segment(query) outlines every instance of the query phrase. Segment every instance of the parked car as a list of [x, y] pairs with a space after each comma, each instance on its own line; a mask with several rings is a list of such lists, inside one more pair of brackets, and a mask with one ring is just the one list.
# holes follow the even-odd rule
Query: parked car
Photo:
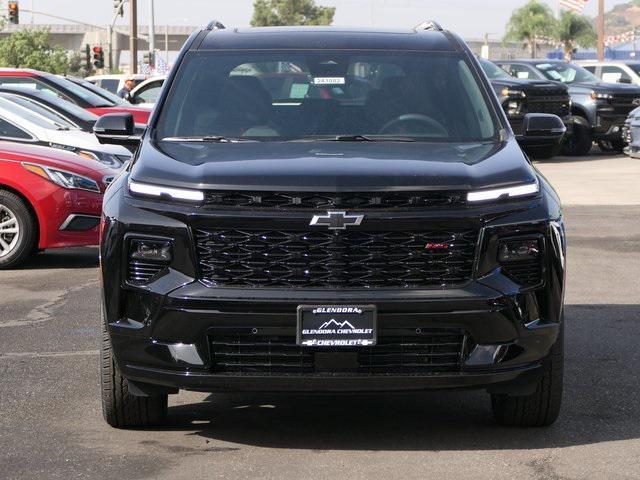
[[628, 146], [626, 153], [633, 158], [640, 158], [640, 106], [630, 113], [625, 123], [624, 132]]
[[0, 86], [21, 86], [49, 92], [58, 96], [98, 115], [117, 112], [128, 112], [133, 114], [136, 122], [146, 124], [150, 111], [130, 105], [125, 102], [117, 103], [99, 95], [70, 81], [66, 78], [40, 71], [29, 69], [16, 69], [0, 68]]
[[[182, 389], [210, 391], [348, 392], [480, 388], [489, 390], [496, 421], [512, 426], [543, 426], [553, 423], [559, 412], [562, 394], [565, 239], [562, 210], [557, 194], [524, 155], [477, 59], [458, 36], [429, 21], [413, 29], [375, 31], [325, 27], [285, 27], [229, 29], [215, 22], [188, 38], [161, 93], [152, 121], [142, 138], [134, 138], [131, 114], [101, 116], [94, 129], [100, 141], [136, 145], [135, 160], [112, 184], [105, 196], [101, 242], [102, 315], [101, 380], [104, 419], [114, 427], [140, 427], [161, 423], [167, 415], [167, 395]], [[557, 115], [530, 113], [523, 118], [523, 135], [560, 143], [566, 128]], [[306, 81], [273, 97], [256, 70], [286, 72], [297, 82], [303, 73]], [[326, 88], [349, 91], [351, 80], [371, 88], [367, 95], [315, 96], [312, 92]]]
[[113, 145], [101, 145], [94, 135], [69, 126], [62, 121], [56, 121], [52, 112], [39, 114], [4, 97], [0, 93], [0, 139], [17, 143], [47, 146], [76, 153], [88, 160], [100, 162], [111, 168], [121, 168], [123, 164], [131, 158], [131, 152], [124, 147]]
[[131, 75], [127, 74], [106, 74], [104, 75], [97, 75], [86, 77], [85, 80], [89, 81], [97, 86], [115, 94], [123, 88], [126, 79], [132, 79], [135, 85], [138, 85], [146, 80], [147, 76], [142, 74]]
[[103, 194], [109, 182], [113, 180], [116, 172], [98, 162], [89, 162], [75, 154], [52, 148], [6, 142], [0, 142], [0, 269], [12, 268], [17, 266], [36, 250], [67, 247], [94, 245], [98, 244], [98, 231]]
[[[12, 87], [0, 86], [0, 94], [11, 95], [8, 98], [28, 108], [36, 108], [40, 111], [43, 109], [52, 112], [61, 117], [72, 126], [86, 132], [93, 133], [93, 127], [98, 116], [72, 103], [50, 93], [26, 87]], [[138, 135], [144, 131], [145, 125], [141, 124], [136, 124], [136, 131]]]
[[561, 82], [568, 85], [572, 101], [572, 112], [574, 116], [574, 123], [572, 132], [563, 145], [563, 152], [568, 155], [585, 155], [590, 151], [594, 140], [604, 149], [623, 150], [625, 146], [622, 134], [622, 128], [629, 112], [640, 104], [640, 87], [616, 83], [605, 83], [580, 66], [575, 64], [557, 60], [514, 60], [495, 62], [502, 68], [516, 78], [543, 79]]
[[640, 61], [616, 61], [608, 60], [600, 62], [598, 61], [584, 60], [575, 62], [605, 82], [614, 83], [625, 83], [629, 84], [640, 85]]
[[530, 144], [531, 140], [526, 138], [523, 129], [525, 114], [530, 113], [548, 113], [558, 115], [562, 120], [567, 130], [567, 136], [571, 132], [573, 121], [571, 113], [571, 99], [566, 85], [546, 80], [532, 79], [518, 79], [511, 76], [502, 69], [488, 60], [479, 58], [479, 62], [488, 77], [513, 130], [521, 146], [532, 158], [545, 159], [551, 158], [559, 152], [559, 146], [552, 142], [548, 144], [537, 142]]
[[166, 79], [166, 76], [157, 76], [148, 79], [138, 84], [125, 98], [126, 100], [135, 105], [154, 106], [160, 94], [163, 84]]

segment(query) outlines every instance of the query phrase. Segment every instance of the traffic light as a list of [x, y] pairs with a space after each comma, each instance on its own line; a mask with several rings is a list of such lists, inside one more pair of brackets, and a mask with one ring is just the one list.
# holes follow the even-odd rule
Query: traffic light
[[94, 46], [93, 49], [93, 66], [97, 69], [102, 69], [104, 66], [104, 52], [102, 47], [100, 46]]
[[124, 14], [124, 1], [120, 0], [113, 0], [113, 7], [116, 15], [120, 15], [122, 17]]
[[18, 1], [9, 1], [8, 4], [8, 17], [9, 23], [14, 24], [19, 24], [19, 10]]

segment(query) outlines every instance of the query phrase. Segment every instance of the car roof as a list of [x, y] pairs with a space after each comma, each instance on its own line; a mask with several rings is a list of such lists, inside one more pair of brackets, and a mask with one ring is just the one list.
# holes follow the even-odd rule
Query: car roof
[[594, 65], [623, 65], [640, 64], [640, 61], [634, 60], [606, 60], [602, 61], [594, 60], [581, 60], [576, 62], [581, 65], [585, 64]]
[[200, 50], [269, 49], [345, 49], [417, 50], [430, 51], [455, 51], [458, 47], [448, 32], [436, 30], [400, 29], [375, 29], [328, 27], [263, 27], [210, 30], [196, 48]]
[[553, 64], [558, 63], [558, 64], [563, 63], [569, 63], [564, 60], [550, 59], [517, 59], [513, 60], [497, 60], [494, 62], [501, 64], [512, 64], [516, 63], [527, 64], [534, 64], [549, 63]]

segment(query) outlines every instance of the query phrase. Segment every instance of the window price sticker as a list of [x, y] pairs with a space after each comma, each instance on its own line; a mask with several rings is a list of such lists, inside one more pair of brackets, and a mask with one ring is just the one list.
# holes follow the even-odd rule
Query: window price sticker
[[316, 85], [343, 85], [347, 82], [346, 81], [344, 77], [314, 77], [313, 80], [313, 84]]

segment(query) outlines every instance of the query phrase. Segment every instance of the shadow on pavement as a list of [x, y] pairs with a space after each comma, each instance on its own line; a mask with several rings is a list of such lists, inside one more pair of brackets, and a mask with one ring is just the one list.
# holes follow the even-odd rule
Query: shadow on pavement
[[96, 268], [99, 264], [99, 251], [97, 247], [83, 247], [79, 248], [57, 249], [45, 250], [30, 256], [16, 269], [23, 270], [48, 269], [88, 268]]
[[637, 348], [637, 328], [640, 317], [640, 305], [571, 305], [566, 307], [566, 359], [564, 404], [560, 419], [551, 428], [529, 429], [516, 429], [497, 426], [492, 420], [488, 395], [482, 391], [454, 392], [435, 392], [406, 395], [265, 395], [213, 394], [200, 404], [170, 407], [170, 430], [184, 430], [208, 439], [273, 448], [333, 450], [394, 450], [399, 451], [432, 450], [532, 449], [561, 447], [640, 438], [640, 384], [634, 365], [640, 365], [640, 355]]

